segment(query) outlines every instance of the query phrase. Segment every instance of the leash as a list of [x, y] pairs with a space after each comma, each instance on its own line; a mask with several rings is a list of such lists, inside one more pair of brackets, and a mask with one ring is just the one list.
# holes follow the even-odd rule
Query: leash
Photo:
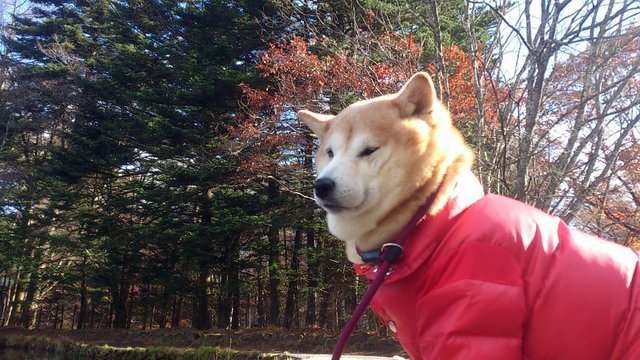
[[383, 245], [379, 252], [379, 260], [381, 260], [377, 268], [377, 274], [358, 304], [354, 312], [344, 328], [333, 351], [332, 360], [339, 360], [351, 334], [355, 328], [359, 320], [370, 304], [373, 297], [386, 277], [390, 267], [394, 263], [403, 255], [403, 245], [409, 236], [414, 230], [423, 220], [426, 212], [432, 204], [439, 189], [438, 187], [429, 197], [414, 215], [411, 220], [399, 234], [393, 243], [387, 243]]

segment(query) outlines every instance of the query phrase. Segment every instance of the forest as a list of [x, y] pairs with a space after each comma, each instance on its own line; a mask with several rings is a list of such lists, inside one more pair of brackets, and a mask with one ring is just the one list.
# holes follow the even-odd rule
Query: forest
[[[429, 71], [454, 121], [476, 153], [474, 171], [487, 191], [514, 197], [560, 217], [575, 227], [632, 247], [640, 247], [640, 2], [624, 0], [490, 0], [5, 0], [1, 7], [0, 85], [0, 327], [67, 329], [150, 329], [184, 327], [204, 330], [266, 328], [340, 330], [366, 288], [344, 256], [342, 243], [327, 232], [323, 211], [313, 202], [314, 150], [318, 142], [298, 120], [296, 110], [334, 113], [357, 100], [394, 92], [416, 71]], [[385, 327], [369, 313], [360, 323], [360, 331], [383, 333]]]

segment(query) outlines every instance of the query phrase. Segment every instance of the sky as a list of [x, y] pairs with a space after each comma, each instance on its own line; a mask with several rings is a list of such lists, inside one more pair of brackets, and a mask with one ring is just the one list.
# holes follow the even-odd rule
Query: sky
[[[524, 1], [513, 1], [514, 3], [510, 10], [504, 15], [505, 23], [500, 30], [500, 35], [505, 48], [505, 60], [502, 67], [506, 79], [511, 79], [523, 65], [529, 51], [523, 44], [523, 39], [517, 35], [516, 30], [526, 38], [526, 21], [523, 15], [525, 11]], [[624, 27], [634, 24], [640, 25], [640, 1], [624, 0], [572, 0], [561, 12], [557, 34], [563, 34], [569, 29], [576, 29], [578, 23], [576, 20], [582, 17], [592, 8], [595, 3], [599, 4], [594, 13], [597, 19], [602, 19], [609, 5], [613, 3], [613, 11], [620, 9], [625, 3], [631, 4], [631, 10], [626, 13], [624, 18], [620, 17], [615, 20], [621, 22]], [[539, 1], [532, 1], [530, 10], [532, 26], [532, 34], [536, 32], [541, 22], [541, 2], [548, 2], [555, 5], [556, 0], [541, 0]], [[561, 61], [570, 55], [585, 49], [588, 43], [584, 40], [563, 47], [552, 61]], [[497, 7], [511, 0], [490, 0], [479, 3]], [[583, 36], [587, 38], [588, 32], [583, 30]], [[551, 63], [549, 68], [553, 67]]]
[[[0, 0], [0, 30], [5, 36], [5, 26], [11, 22], [12, 16], [14, 14], [23, 14], [28, 12], [30, 8], [29, 0]], [[4, 46], [2, 42], [0, 42], [0, 54], [4, 54], [5, 50]]]

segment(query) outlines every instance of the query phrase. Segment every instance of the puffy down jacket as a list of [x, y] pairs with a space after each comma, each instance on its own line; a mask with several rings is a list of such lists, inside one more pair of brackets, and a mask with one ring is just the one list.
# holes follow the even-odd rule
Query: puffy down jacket
[[[481, 187], [472, 174], [458, 182], [455, 193], [443, 211], [421, 223], [406, 242], [404, 255], [393, 267], [372, 302], [372, 309], [397, 337], [413, 359], [640, 359], [640, 295], [639, 254], [631, 249], [595, 237], [568, 227], [563, 221], [515, 200], [495, 195], [484, 195]], [[356, 271], [371, 281], [376, 275], [374, 265], [355, 265]]]

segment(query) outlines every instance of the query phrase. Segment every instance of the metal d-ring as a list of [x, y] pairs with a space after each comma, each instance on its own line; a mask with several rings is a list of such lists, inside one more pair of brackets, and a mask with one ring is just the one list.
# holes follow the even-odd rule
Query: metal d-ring
[[[384, 259], [390, 262], [390, 263], [394, 263], [403, 255], [404, 249], [400, 244], [394, 243], [387, 243], [383, 244], [380, 251]], [[386, 251], [385, 250], [386, 248], [390, 248]]]

